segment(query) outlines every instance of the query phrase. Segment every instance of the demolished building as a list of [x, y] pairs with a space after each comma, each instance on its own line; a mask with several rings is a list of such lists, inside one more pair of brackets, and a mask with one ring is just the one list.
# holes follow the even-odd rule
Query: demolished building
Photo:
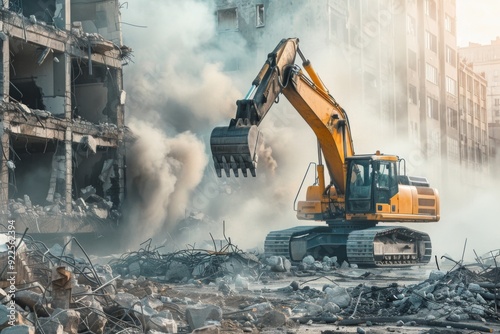
[[1, 121], [0, 214], [16, 220], [18, 233], [29, 227], [31, 233], [57, 233], [94, 232], [100, 228], [119, 223], [120, 211], [125, 195], [125, 145], [128, 130], [124, 124], [125, 93], [123, 89], [122, 66], [130, 57], [131, 50], [122, 44], [119, 1], [53, 0], [27, 1], [3, 0], [0, 9], [0, 37], [2, 68], [0, 115]]

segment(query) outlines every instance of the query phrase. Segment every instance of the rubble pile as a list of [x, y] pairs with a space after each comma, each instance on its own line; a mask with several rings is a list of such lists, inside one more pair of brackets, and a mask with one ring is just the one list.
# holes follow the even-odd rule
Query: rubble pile
[[[94, 265], [76, 239], [72, 240], [86, 256], [82, 259], [66, 254], [66, 245], [49, 248], [25, 235], [22, 241], [25, 245], [25, 266], [30, 267], [30, 278], [14, 284], [5, 276], [0, 277], [0, 333], [38, 333], [176, 333], [265, 332], [271, 330], [286, 333], [297, 333], [301, 326], [319, 325], [358, 326], [357, 333], [365, 333], [367, 327], [382, 325], [440, 327], [488, 332], [495, 328], [500, 328], [500, 283], [498, 267], [479, 264], [468, 266], [459, 263], [449, 271], [431, 270], [428, 278], [420, 282], [404, 285], [397, 278], [391, 277], [392, 281], [381, 279], [384, 269], [363, 271], [344, 263], [339, 265], [334, 258], [324, 258], [322, 262], [307, 257], [299, 264], [293, 264], [283, 258], [261, 257], [243, 252], [230, 243], [219, 250], [190, 249], [166, 254], [161, 253], [149, 243], [137, 251], [127, 253], [107, 264]], [[351, 285], [340, 285], [348, 279]]]
[[[100, 219], [119, 219], [119, 212], [113, 208], [113, 203], [95, 194], [95, 187], [89, 186], [82, 189], [80, 197], [72, 203], [73, 209], [72, 216], [79, 217], [88, 217], [86, 216], [96, 217]], [[26, 214], [37, 218], [39, 217], [54, 216], [64, 214], [65, 208], [65, 202], [59, 193], [55, 193], [52, 203], [45, 205], [40, 205], [32, 204], [30, 197], [24, 194], [23, 198], [11, 199], [9, 201], [9, 215], [15, 217]]]
[[260, 263], [259, 259], [255, 255], [241, 251], [234, 245], [229, 242], [219, 250], [208, 250], [192, 248], [171, 253], [161, 254], [158, 248], [151, 249], [150, 240], [146, 247], [134, 252], [123, 254], [120, 259], [111, 261], [110, 265], [114, 272], [124, 277], [132, 277], [145, 276], [160, 282], [188, 282], [189, 280], [196, 279], [206, 283], [213, 282], [218, 278], [230, 275], [242, 275], [255, 278], [259, 275]]

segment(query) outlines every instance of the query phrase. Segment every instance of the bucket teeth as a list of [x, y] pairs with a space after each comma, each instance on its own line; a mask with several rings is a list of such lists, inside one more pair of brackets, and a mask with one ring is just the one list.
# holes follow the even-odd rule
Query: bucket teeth
[[240, 169], [244, 177], [248, 177], [248, 169], [252, 176], [256, 177], [257, 152], [262, 142], [262, 137], [256, 126], [233, 126], [231, 127], [218, 127], [213, 130], [210, 140], [211, 144], [212, 155], [214, 162], [214, 167], [218, 176], [221, 177], [223, 168], [227, 177], [229, 177], [231, 169], [235, 177], [239, 176]]

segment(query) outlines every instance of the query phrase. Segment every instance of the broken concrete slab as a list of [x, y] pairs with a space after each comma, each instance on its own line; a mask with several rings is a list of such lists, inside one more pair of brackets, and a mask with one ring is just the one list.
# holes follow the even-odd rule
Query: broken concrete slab
[[344, 308], [350, 305], [352, 298], [350, 294], [348, 293], [347, 289], [342, 287], [336, 286], [332, 287], [328, 287], [325, 289], [326, 299], [327, 302], [331, 302], [337, 304], [339, 307]]
[[119, 292], [115, 295], [114, 300], [115, 302], [125, 309], [133, 309], [134, 305], [141, 305], [140, 300], [139, 298], [130, 293], [126, 292]]
[[50, 317], [60, 323], [63, 327], [64, 332], [72, 334], [78, 332], [78, 328], [80, 323], [80, 314], [78, 311], [71, 309], [64, 309], [56, 308]]
[[196, 305], [187, 307], [185, 313], [186, 319], [191, 329], [194, 329], [202, 327], [206, 324], [207, 321], [216, 321], [220, 322], [222, 319], [222, 309], [215, 305], [201, 304], [203, 305]]

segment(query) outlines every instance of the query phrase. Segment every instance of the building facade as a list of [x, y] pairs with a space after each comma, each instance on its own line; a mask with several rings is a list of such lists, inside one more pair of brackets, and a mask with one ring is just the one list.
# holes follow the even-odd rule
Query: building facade
[[475, 68], [470, 64], [461, 59], [459, 63], [459, 112], [460, 116], [458, 125], [460, 134], [460, 160], [464, 166], [473, 171], [483, 173], [488, 171], [489, 161], [489, 141], [488, 137], [487, 106], [487, 82], [484, 73], [479, 74], [475, 72]]
[[476, 71], [484, 73], [488, 84], [486, 95], [487, 99], [488, 123], [500, 123], [500, 37], [498, 37], [488, 45], [483, 45], [475, 43], [469, 43], [469, 47], [463, 47], [459, 49], [460, 58], [464, 58], [465, 63], [472, 63]]
[[118, 1], [51, 0], [32, 1], [4, 0], [1, 8], [0, 37], [2, 68], [2, 99], [0, 106], [2, 154], [0, 172], [0, 205], [2, 214], [14, 217], [17, 223], [39, 232], [53, 233], [90, 232], [98, 225], [116, 221], [125, 195], [124, 146], [126, 131], [124, 124], [124, 110], [125, 94], [122, 81], [122, 62], [131, 51], [122, 45]]
[[463, 57], [465, 64], [472, 64], [475, 70], [484, 74], [488, 84], [486, 91], [486, 105], [489, 141], [490, 167], [492, 173], [498, 175], [496, 167], [498, 163], [500, 147], [500, 56], [500, 37], [498, 37], [488, 45], [483, 45], [475, 43], [469, 43], [468, 47], [459, 48], [460, 57]]

